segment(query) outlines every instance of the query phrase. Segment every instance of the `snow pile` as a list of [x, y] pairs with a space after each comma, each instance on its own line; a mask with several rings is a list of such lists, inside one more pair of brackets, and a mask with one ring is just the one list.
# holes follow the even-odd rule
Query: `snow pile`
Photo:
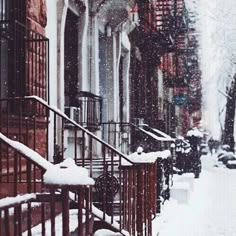
[[[158, 158], [165, 159], [166, 159], [171, 156], [171, 154], [170, 150], [159, 151], [155, 152], [150, 152], [148, 153], [142, 152], [140, 146], [137, 150], [137, 152], [133, 153], [128, 157], [130, 161], [132, 161], [134, 163], [154, 163]], [[122, 162], [122, 165], [125, 165], [125, 162]]]
[[95, 181], [88, 176], [88, 172], [85, 168], [79, 167], [76, 165], [73, 159], [67, 159], [63, 162], [59, 164], [55, 165], [52, 164], [36, 152], [20, 142], [14, 141], [8, 138], [1, 133], [0, 134], [0, 139], [7, 143], [13, 148], [15, 149], [35, 163], [36, 163], [47, 171], [45, 172], [44, 176], [44, 180], [46, 184], [70, 185], [93, 185]]
[[231, 160], [227, 162], [229, 163], [228, 164], [236, 165], [236, 160]]
[[192, 173], [183, 173], [181, 176], [179, 175], [173, 177], [173, 181], [174, 183], [178, 182], [187, 183], [189, 186], [189, 188], [192, 192], [194, 188], [194, 174]]
[[216, 167], [217, 156], [208, 154], [202, 158], [202, 166], [203, 168], [201, 178], [194, 180], [194, 189], [191, 194], [188, 204], [180, 204], [179, 202], [172, 198], [163, 205], [162, 204], [161, 214], [154, 219], [152, 224], [153, 228], [153, 235], [166, 236], [223, 236], [231, 236], [235, 235], [236, 229], [235, 221], [236, 211], [235, 205], [236, 189], [236, 184], [235, 180], [236, 176], [236, 170], [230, 170], [227, 168], [220, 166]]
[[196, 128], [194, 128], [192, 129], [187, 132], [187, 136], [190, 137], [192, 136], [195, 137], [203, 138], [203, 134]]
[[170, 195], [173, 199], [177, 200], [177, 202], [181, 204], [186, 203], [188, 203], [190, 198], [190, 187], [188, 183], [186, 182], [178, 182], [174, 183], [170, 190]]
[[[104, 220], [114, 228], [118, 230], [120, 230], [120, 224], [118, 222], [114, 220], [112, 224], [111, 224], [112, 220], [112, 217], [111, 217], [106, 214], [105, 213], [105, 218]], [[104, 217], [104, 212], [99, 209], [93, 205], [92, 206], [92, 214], [96, 217], [100, 219], [103, 219]], [[126, 236], [130, 236], [129, 232], [128, 232], [125, 230], [121, 230], [122, 234]]]
[[75, 163], [73, 159], [68, 158], [64, 161], [47, 169], [47, 170], [44, 175], [44, 181], [46, 184], [65, 185], [92, 185], [94, 184], [94, 180], [88, 176], [88, 170], [82, 167], [78, 167]]
[[101, 229], [97, 230], [94, 234], [94, 236], [122, 236], [122, 234], [120, 233], [116, 233], [112, 231], [105, 229]]
[[[75, 235], [74, 232], [76, 232], [76, 231], [78, 227], [78, 210], [72, 209], [70, 209], [69, 212], [69, 227], [71, 234], [71, 235]], [[62, 224], [63, 220], [62, 219], [62, 214], [60, 214], [55, 217], [55, 224], [56, 226], [55, 231], [55, 235], [57, 236], [61, 236], [63, 227]], [[42, 224], [39, 224], [31, 228], [31, 232], [33, 236], [42, 236]], [[45, 227], [46, 235], [51, 235], [51, 221], [49, 220], [48, 219], [45, 223]], [[24, 236], [28, 236], [28, 231], [26, 231], [21, 234]], [[83, 222], [85, 222], [85, 217], [83, 214]], [[76, 235], [78, 235], [77, 233]]]

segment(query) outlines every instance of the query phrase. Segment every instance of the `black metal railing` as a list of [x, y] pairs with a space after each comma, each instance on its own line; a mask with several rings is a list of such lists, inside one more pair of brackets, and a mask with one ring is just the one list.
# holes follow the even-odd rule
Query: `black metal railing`
[[[115, 230], [123, 235], [124, 230], [128, 230], [131, 235], [136, 235], [136, 231], [140, 236], [147, 235], [151, 235], [151, 216], [156, 213], [156, 164], [135, 164], [125, 155], [69, 118], [59, 110], [51, 107], [40, 98], [33, 96], [31, 97], [0, 99], [0, 108], [4, 108], [5, 112], [0, 114], [0, 132], [13, 139], [21, 142], [32, 149], [38, 152], [42, 157], [55, 163], [60, 162], [66, 158], [73, 158], [78, 165], [87, 168], [90, 176], [95, 180], [95, 185], [88, 195], [84, 195], [91, 213], [93, 214], [99, 211], [98, 209], [94, 210], [95, 205], [101, 210], [95, 216], [99, 218], [101, 222], [105, 222]], [[17, 163], [7, 148], [0, 150], [5, 152], [5, 158], [1, 151], [0, 166], [0, 173], [6, 171], [5, 181], [11, 178], [20, 178], [19, 175], [32, 181], [31, 192], [36, 192], [37, 186], [40, 188], [42, 184], [42, 173], [41, 169], [35, 172], [31, 171], [31, 166], [25, 164], [23, 159]], [[18, 107], [17, 114], [12, 115], [9, 111], [11, 106]], [[71, 138], [68, 136], [65, 131], [65, 125], [70, 125]], [[12, 171], [12, 167], [17, 168], [21, 162], [20, 172]], [[14, 188], [16, 193], [16, 187], [19, 183], [14, 181], [16, 184]], [[68, 137], [71, 142], [68, 147]], [[54, 219], [54, 212], [52, 212], [52, 219]], [[92, 200], [94, 205], [90, 204]], [[144, 201], [148, 199], [151, 201]]]
[[[172, 141], [173, 141], [170, 136], [164, 136], [156, 130], [152, 128], [147, 125], [140, 125], [132, 123], [107, 122], [106, 122], [101, 123], [102, 136], [103, 140], [104, 140], [112, 146], [119, 150], [123, 153], [130, 154], [136, 151], [139, 146], [143, 147], [146, 152], [155, 151], [159, 151], [169, 149]], [[166, 126], [168, 126], [168, 131], [172, 132], [171, 131], [173, 127], [171, 127], [172, 124], [170, 123], [171, 117], [166, 117]], [[168, 112], [172, 114], [171, 111], [170, 106]]]
[[[92, 209], [91, 197], [89, 197], [91, 190], [91, 186], [75, 185], [46, 185], [43, 180], [43, 175], [48, 168], [52, 168], [53, 165], [31, 149], [21, 143], [9, 139], [0, 133], [0, 165], [1, 169], [0, 174], [0, 182], [1, 186], [0, 193], [0, 235], [22, 235], [23, 232], [28, 235], [34, 235], [35, 231], [40, 233], [41, 236], [49, 235], [54, 236], [57, 228], [56, 221], [58, 214], [62, 213], [62, 231], [64, 236], [69, 236], [69, 230], [70, 215], [69, 205], [73, 201], [74, 209], [77, 215], [77, 235], [82, 235], [87, 236], [92, 235], [91, 227]], [[74, 197], [69, 197], [69, 190], [76, 193]], [[3, 158], [4, 154], [6, 158], [4, 163]], [[48, 221], [49, 225], [45, 223]]]
[[164, 0], [160, 1], [156, 1], [155, 14], [156, 12], [156, 25], [157, 31], [163, 32], [164, 34], [169, 33], [169, 34], [173, 34], [175, 25], [174, 10], [174, 6], [173, 1], [169, 1]]
[[26, 17], [26, 1], [24, 0], [20, 0], [16, 1], [12, 0], [1, 0], [0, 3], [0, 21], [4, 21], [7, 22], [17, 20], [21, 22], [21, 23], [25, 23]]
[[9, 21], [7, 24], [6, 21], [0, 21], [0, 61], [1, 73], [0, 71], [1, 85], [1, 90], [0, 95], [2, 98], [11, 97], [31, 95], [36, 95], [48, 101], [49, 81], [49, 40], [44, 36], [35, 31], [28, 29], [25, 25], [18, 21]]
[[131, 153], [131, 136], [132, 126], [128, 123], [107, 122], [104, 122], [101, 124], [102, 136], [103, 140], [104, 140], [112, 146], [121, 151], [122, 153], [129, 154]]
[[139, 28], [142, 33], [141, 38], [143, 39], [139, 42], [142, 44], [148, 46], [149, 44], [152, 45], [151, 50], [157, 45], [157, 50], [160, 50], [160, 44], [165, 50], [173, 47], [175, 30], [175, 24], [176, 26], [174, 11], [174, 7], [173, 0], [171, 1], [161, 0], [154, 3], [146, 2], [138, 2], [140, 23]]
[[101, 105], [102, 99], [101, 97], [89, 92], [85, 91], [80, 91], [77, 96], [77, 103], [76, 101], [77, 106], [68, 106], [65, 108], [65, 112], [67, 116], [74, 120], [79, 124], [88, 129], [92, 131], [96, 130], [99, 128], [101, 121], [101, 109], [102, 109]]
[[[78, 165], [88, 168], [91, 177], [95, 179], [100, 175], [104, 177], [98, 186], [103, 185], [103, 180], [107, 178], [108, 171], [111, 176], [116, 176], [118, 183], [118, 192], [107, 207], [107, 192], [111, 191], [115, 191], [115, 182], [111, 181], [109, 187], [105, 185], [100, 199], [96, 198], [96, 194], [88, 196], [95, 202], [102, 201], [99, 206], [102, 211], [101, 218], [104, 222], [107, 214], [111, 215], [107, 224], [111, 224], [116, 220], [114, 219], [117, 215], [120, 223], [118, 231], [126, 227], [122, 221], [122, 193], [124, 192], [123, 173], [120, 169], [122, 158], [127, 159], [127, 157], [74, 121], [60, 111], [51, 107], [41, 99], [35, 96], [30, 97], [1, 99], [0, 106], [5, 112], [0, 114], [0, 131], [6, 136], [23, 143], [27, 146], [36, 151], [42, 156], [55, 163], [59, 163], [66, 158], [73, 158]], [[9, 109], [12, 107], [17, 107], [16, 113], [12, 114]], [[2, 166], [6, 161], [7, 167], [11, 166], [7, 155]], [[65, 130], [66, 126], [70, 127], [70, 138]], [[97, 160], [99, 161], [99, 173], [96, 168]], [[0, 166], [3, 171], [4, 168]], [[107, 167], [107, 162], [109, 166]]]

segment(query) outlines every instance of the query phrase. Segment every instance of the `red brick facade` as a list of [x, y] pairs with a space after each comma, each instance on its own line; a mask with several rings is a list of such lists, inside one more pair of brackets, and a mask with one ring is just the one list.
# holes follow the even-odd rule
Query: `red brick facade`
[[45, 28], [47, 24], [47, 15], [46, 4], [46, 0], [27, 0], [26, 3], [26, 10], [27, 22], [27, 26], [31, 29], [32, 29], [41, 34], [45, 34]]

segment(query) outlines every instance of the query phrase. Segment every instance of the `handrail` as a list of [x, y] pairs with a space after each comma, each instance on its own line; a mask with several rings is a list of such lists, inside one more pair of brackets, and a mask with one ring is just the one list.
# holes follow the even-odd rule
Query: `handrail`
[[109, 148], [114, 152], [119, 155], [131, 164], [135, 165], [129, 158], [118, 150], [114, 148], [114, 147], [107, 143], [103, 140], [98, 137], [91, 132], [86, 129], [70, 118], [63, 112], [57, 108], [50, 105], [44, 100], [41, 98], [37, 96], [27, 96], [23, 97], [14, 97], [4, 98], [0, 98], [0, 101], [19, 100], [25, 99], [28, 100], [32, 99], [37, 101], [38, 102], [42, 105], [46, 107], [51, 111], [55, 113], [62, 118], [66, 119], [67, 122], [74, 125], [76, 127], [80, 129], [84, 132], [92, 137], [97, 141], [103, 144]]
[[[12, 148], [20, 153], [28, 159], [29, 159], [35, 164], [42, 169], [46, 171], [49, 166], [50, 168], [53, 164], [43, 158], [43, 157], [33, 150], [29, 148], [25, 145], [17, 141], [14, 141], [8, 138], [4, 135], [1, 132], [0, 135], [0, 140], [4, 142], [4, 143], [8, 145]], [[28, 154], [30, 153], [31, 155]]]
[[[62, 118], [64, 118], [68, 123], [72, 124], [76, 127], [80, 129], [87, 134], [94, 138], [94, 139], [107, 147], [115, 153], [119, 155], [131, 164], [134, 165], [135, 165], [129, 158], [118, 150], [114, 148], [114, 147], [107, 143], [103, 140], [98, 137], [91, 132], [86, 129], [82, 126], [78, 124], [78, 123], [71, 119], [61, 111], [57, 108], [51, 106], [45, 101], [39, 97], [37, 96], [25, 96], [24, 99], [33, 99], [35, 100], [46, 107], [51, 111], [55, 113]], [[0, 101], [15, 100], [22, 100], [22, 98], [20, 97], [13, 97], [15, 98], [0, 99]]]
[[32, 193], [30, 194], [26, 194], [13, 197], [9, 197], [2, 199], [0, 199], [0, 211], [5, 209], [7, 208], [16, 207], [14, 206], [19, 205], [30, 202], [34, 200], [36, 200], [36, 194]]
[[[110, 145], [71, 119], [64, 113], [57, 108], [51, 106], [44, 100], [36, 96], [27, 96], [25, 97], [13, 97], [0, 99], [0, 104], [4, 113], [0, 116], [1, 126], [0, 132], [4, 133], [8, 138], [14, 135], [14, 139], [24, 143], [27, 146], [38, 152], [47, 160], [53, 161], [57, 163], [61, 162], [65, 157], [74, 159], [76, 163], [85, 167], [85, 163], [88, 159], [91, 163], [86, 167], [89, 171], [90, 177], [98, 179], [97, 186], [101, 186], [98, 191], [95, 187], [89, 189], [87, 199], [93, 199], [94, 205], [103, 211], [102, 221], [107, 219], [112, 226], [116, 216], [120, 218], [120, 231], [128, 228], [127, 224], [122, 216], [123, 199], [123, 194], [128, 186], [134, 186], [132, 178], [128, 178], [128, 174], [119, 168], [125, 159], [134, 169], [137, 164], [134, 164], [127, 156]], [[93, 168], [94, 161], [96, 158], [100, 159], [102, 168], [97, 172]], [[109, 176], [113, 179], [108, 185], [104, 184]], [[74, 138], [69, 144], [64, 142], [69, 141], [68, 137]], [[107, 164], [106, 159], [111, 157], [111, 163]], [[69, 127], [68, 132], [65, 128], [65, 124]], [[112, 191], [113, 195], [109, 195], [110, 191]], [[51, 150], [49, 145], [53, 145]], [[106, 218], [107, 214], [111, 218]], [[77, 162], [82, 159], [81, 163]], [[118, 192], [114, 191], [118, 188]], [[64, 150], [69, 147], [67, 151]], [[128, 179], [130, 183], [127, 183]], [[91, 206], [91, 202], [88, 204]], [[6, 165], [10, 162], [8, 161]]]
[[[35, 151], [29, 148], [25, 145], [17, 141], [11, 140], [1, 133], [0, 134], [0, 141], [1, 141], [22, 155], [27, 159], [31, 161], [40, 168], [45, 171], [54, 165], [45, 159]], [[37, 194], [35, 193], [29, 193], [22, 195], [18, 195], [14, 197], [8, 197], [1, 199], [0, 200], [0, 211], [8, 209], [12, 207], [16, 207], [22, 205], [22, 204], [31, 202], [37, 200]], [[124, 229], [120, 229], [120, 225], [117, 221], [113, 220], [111, 225], [111, 223], [111, 217], [109, 216], [105, 213], [105, 220], [104, 217], [104, 212], [103, 212], [94, 206], [92, 205], [91, 209], [91, 214], [92, 214], [101, 220], [106, 222], [106, 223], [110, 224], [113, 229], [114, 227], [114, 230], [118, 230], [124, 236], [129, 235]], [[74, 201], [74, 197], [70, 194], [74, 194], [71, 190], [69, 196], [70, 200]]]
[[161, 137], [154, 134], [153, 135], [148, 131], [147, 131], [132, 123], [130, 123], [130, 125], [136, 128], [140, 131], [143, 132], [149, 136], [157, 140], [158, 141], [166, 141], [171, 142], [169, 141], [173, 141], [175, 140], [168, 135], [163, 132], [158, 130], [158, 131], [154, 129], [146, 124], [143, 124], [143, 126], [147, 126], [148, 127], [156, 133], [158, 133], [164, 137]]

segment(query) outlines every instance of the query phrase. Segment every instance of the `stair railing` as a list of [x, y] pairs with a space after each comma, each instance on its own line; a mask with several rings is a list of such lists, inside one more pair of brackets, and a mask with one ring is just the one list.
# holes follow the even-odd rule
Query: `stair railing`
[[[50, 106], [43, 100], [35, 96], [28, 96], [30, 97], [17, 98], [0, 99], [0, 108], [2, 112], [0, 114], [0, 131], [10, 138], [21, 142], [30, 148], [36, 151], [49, 162], [54, 163], [58, 163], [67, 158], [72, 158], [79, 165], [87, 168], [90, 176], [95, 180], [95, 186], [84, 198], [90, 213], [96, 208], [101, 212], [98, 214], [102, 224], [96, 227], [104, 227], [104, 222], [108, 223], [108, 227], [114, 228], [123, 235], [127, 235], [126, 231], [129, 231], [130, 235], [136, 235], [138, 231], [140, 236], [145, 235], [151, 235], [151, 220], [155, 213], [155, 207], [156, 191], [150, 189], [155, 189], [156, 177], [155, 171], [156, 165], [153, 166], [153, 171], [143, 165], [143, 169], [140, 171], [142, 165], [133, 163], [129, 158], [104, 141], [99, 136], [99, 131], [94, 134], [84, 128], [69, 118], [62, 112], [56, 108]], [[9, 148], [6, 149], [5, 159], [1, 157], [0, 166], [1, 171], [11, 166], [11, 160], [15, 160], [9, 152]], [[33, 185], [38, 185], [40, 179], [37, 172], [34, 174], [28, 170], [28, 175], [32, 181], [36, 181]], [[151, 197], [152, 201], [145, 201], [140, 192], [151, 193], [146, 195]], [[8, 178], [11, 179], [11, 171], [7, 170]], [[31, 186], [27, 188], [32, 188], [32, 193], [38, 189]], [[78, 199], [79, 195], [75, 194], [74, 200]], [[141, 217], [138, 225], [137, 223], [137, 217]], [[153, 184], [149, 185], [151, 179]], [[143, 223], [143, 227], [138, 226]], [[21, 164], [22, 168], [26, 165]]]
[[[69, 236], [70, 231], [69, 224], [69, 203], [73, 201], [73, 207], [77, 212], [77, 229], [78, 235], [87, 236], [92, 235], [92, 205], [90, 196], [91, 189], [91, 185], [73, 185], [67, 184], [58, 186], [45, 184], [43, 176], [46, 170], [53, 168], [53, 164], [46, 160], [36, 152], [19, 142], [10, 139], [0, 133], [0, 137], [1, 157], [7, 152], [9, 157], [14, 159], [13, 164], [8, 168], [13, 168], [13, 174], [6, 170], [7, 174], [0, 172], [1, 193], [0, 202], [0, 235], [22, 235], [23, 232], [28, 235], [33, 235], [36, 233], [44, 236], [48, 235], [55, 236], [57, 227], [56, 222], [56, 217], [62, 213], [62, 228], [63, 236]], [[76, 198], [69, 200], [69, 192], [72, 191], [76, 193]], [[22, 167], [26, 164], [26, 169]], [[5, 190], [5, 196], [3, 191], [1, 190]]]
[[[119, 232], [125, 229], [123, 221], [123, 205], [122, 198], [126, 184], [123, 177], [123, 172], [120, 167], [124, 159], [132, 165], [128, 158], [120, 152], [94, 134], [84, 128], [69, 118], [62, 112], [56, 108], [50, 106], [43, 100], [35, 96], [27, 96], [29, 97], [0, 99], [0, 110], [2, 111], [0, 115], [0, 132], [13, 139], [21, 142], [32, 149], [36, 151], [47, 160], [53, 163], [58, 163], [67, 158], [73, 158], [77, 164], [86, 167], [89, 171], [90, 176], [96, 180], [99, 176], [100, 181], [95, 184], [96, 185], [89, 195], [89, 199], [96, 203], [99, 199], [100, 203], [96, 205], [103, 213], [102, 218], [103, 222], [110, 215], [109, 224], [113, 224], [116, 219], [120, 224]], [[94, 171], [94, 164], [98, 159], [101, 164], [99, 172]], [[10, 167], [9, 156], [6, 151], [6, 165]], [[99, 186], [102, 191], [96, 191], [96, 186]], [[108, 182], [107, 176], [111, 177]], [[134, 187], [134, 183], [130, 183]], [[131, 208], [134, 209], [135, 205]]]

